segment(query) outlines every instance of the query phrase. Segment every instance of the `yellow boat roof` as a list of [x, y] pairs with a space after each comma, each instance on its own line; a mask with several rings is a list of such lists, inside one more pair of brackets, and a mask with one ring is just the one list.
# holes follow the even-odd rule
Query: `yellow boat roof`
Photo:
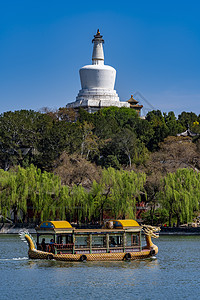
[[128, 220], [113, 220], [113, 224], [115, 228], [120, 228], [124, 229], [122, 228], [132, 227], [136, 227], [140, 226], [137, 221], [130, 219], [126, 219]]
[[40, 229], [68, 229], [72, 228], [71, 224], [69, 222], [65, 221], [44, 221], [46, 222], [42, 222], [39, 226]]

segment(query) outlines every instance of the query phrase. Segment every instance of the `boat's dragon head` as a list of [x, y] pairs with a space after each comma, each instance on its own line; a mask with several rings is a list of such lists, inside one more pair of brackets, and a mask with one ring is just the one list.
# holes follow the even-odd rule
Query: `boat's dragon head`
[[23, 229], [21, 231], [20, 229], [19, 235], [22, 241], [26, 242], [27, 244], [28, 242], [29, 250], [37, 249], [36, 248], [35, 242], [34, 240], [30, 233], [27, 231], [29, 230]]
[[159, 231], [161, 230], [160, 227], [157, 227], [149, 225], [142, 225], [143, 228], [142, 228], [145, 235], [150, 237], [157, 238], [159, 237]]
[[155, 254], [159, 253], [158, 252], [158, 248], [157, 246], [153, 244], [151, 239], [152, 237], [157, 239], [159, 236], [160, 227], [157, 227], [149, 225], [142, 225], [143, 232], [144, 232], [147, 244], [145, 247], [145, 248], [150, 249], [154, 249]]
[[159, 236], [160, 227], [157, 227], [149, 225], [142, 225], [142, 228], [145, 235], [147, 245], [143, 248], [146, 249], [150, 249], [150, 250], [152, 254], [153, 255], [158, 253], [158, 247], [155, 245], [153, 243], [151, 239], [152, 237], [154, 238], [158, 238]]

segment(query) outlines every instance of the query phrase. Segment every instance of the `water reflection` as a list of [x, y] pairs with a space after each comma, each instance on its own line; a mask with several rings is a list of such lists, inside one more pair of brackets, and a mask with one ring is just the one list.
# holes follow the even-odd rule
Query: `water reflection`
[[114, 270], [115, 269], [119, 270], [120, 269], [134, 269], [147, 268], [149, 269], [154, 268], [159, 266], [159, 261], [155, 258], [151, 258], [147, 259], [141, 260], [126, 261], [110, 262], [106, 261], [84, 262], [70, 262], [51, 260], [29, 260], [24, 263], [24, 266], [31, 268], [49, 268], [53, 269], [58, 268], [88, 268], [86, 269], [95, 268], [99, 268], [108, 269], [110, 268]]

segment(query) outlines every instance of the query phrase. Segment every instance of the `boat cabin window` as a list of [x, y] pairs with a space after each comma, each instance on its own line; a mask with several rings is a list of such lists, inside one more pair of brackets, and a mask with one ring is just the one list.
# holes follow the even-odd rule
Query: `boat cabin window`
[[130, 246], [128, 247], [134, 246], [138, 246], [139, 244], [139, 233], [126, 233], [126, 246]]
[[54, 235], [52, 234], [43, 234], [41, 235], [37, 235], [37, 249], [40, 250], [45, 251], [49, 251], [50, 253], [50, 249], [52, 246], [50, 245], [54, 244]]
[[72, 235], [73, 234], [61, 234], [63, 235], [58, 235], [57, 238], [56, 243], [59, 244], [71, 244], [73, 242]]
[[109, 246], [112, 247], [122, 247], [123, 245], [123, 236], [121, 235], [110, 235], [109, 238]]
[[53, 239], [54, 239], [54, 235], [40, 235], [38, 240], [40, 245], [43, 239], [45, 239], [45, 243], [49, 244], [52, 238]]
[[92, 248], [95, 248], [102, 247], [106, 248], [106, 235], [92, 235]]
[[[37, 249], [39, 250], [43, 250], [41, 249], [45, 250], [44, 247], [44, 245], [49, 246], [47, 245], [52, 244], [52, 240], [54, 243], [54, 235], [50, 234], [52, 235], [48, 235], [46, 234], [44, 235], [39, 235], [37, 238]], [[43, 243], [43, 247], [42, 245]]]
[[89, 236], [87, 235], [76, 235], [75, 240], [75, 247], [78, 248], [84, 248], [89, 247]]

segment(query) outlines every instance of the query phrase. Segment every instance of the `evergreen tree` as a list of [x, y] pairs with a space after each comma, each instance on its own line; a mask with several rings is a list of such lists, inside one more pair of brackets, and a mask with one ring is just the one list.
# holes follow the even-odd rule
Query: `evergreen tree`
[[159, 146], [159, 143], [163, 141], [165, 137], [167, 137], [169, 133], [169, 130], [166, 124], [163, 116], [161, 112], [162, 111], [156, 110], [158, 111], [151, 111], [147, 113], [146, 119], [151, 125], [154, 131], [154, 133], [151, 139], [149, 140], [148, 147], [149, 150], [152, 151], [158, 150]]

